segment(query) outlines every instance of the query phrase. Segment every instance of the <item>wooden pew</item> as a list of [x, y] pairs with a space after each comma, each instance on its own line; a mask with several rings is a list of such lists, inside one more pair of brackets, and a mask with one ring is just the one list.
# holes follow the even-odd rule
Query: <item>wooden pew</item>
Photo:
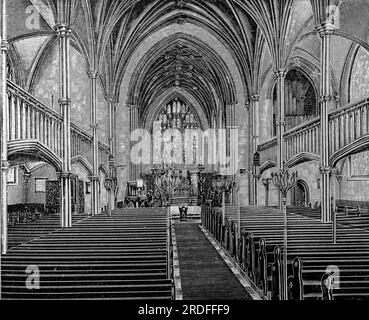
[[[9, 250], [9, 254], [2, 258], [2, 295], [4, 299], [166, 299], [172, 299], [173, 287], [171, 263], [167, 263], [172, 256], [172, 251], [170, 245], [170, 231], [166, 209], [144, 209], [115, 211], [111, 216], [101, 215], [84, 219], [74, 224], [72, 228], [56, 230], [50, 234]], [[24, 285], [27, 276], [25, 272], [28, 265], [37, 265], [42, 273], [40, 290], [28, 290]]]
[[[340, 225], [338, 227], [338, 241], [337, 245], [332, 245], [331, 225], [321, 224], [319, 220], [299, 215], [290, 214], [288, 220], [288, 259], [290, 297], [294, 299], [323, 299], [322, 292], [322, 277], [329, 265], [338, 265], [341, 272], [341, 287], [334, 290], [334, 297], [341, 299], [347, 299], [351, 297], [360, 298], [369, 296], [369, 284], [366, 276], [369, 272], [369, 234], [366, 230]], [[283, 217], [281, 212], [256, 208], [250, 210], [242, 210], [241, 215], [242, 238], [240, 242], [240, 251], [237, 259], [241, 266], [261, 289], [268, 292], [273, 297], [278, 296], [273, 285], [277, 275], [272, 271], [276, 268], [275, 255], [275, 248], [283, 246]], [[228, 208], [227, 219], [236, 222], [236, 209]], [[262, 286], [265, 269], [267, 274], [267, 291]], [[295, 267], [300, 270], [301, 277], [296, 276]], [[303, 291], [297, 288], [301, 287], [298, 279], [303, 282]], [[265, 250], [263, 247], [260, 243], [265, 243]], [[295, 262], [298, 257], [300, 262]]]

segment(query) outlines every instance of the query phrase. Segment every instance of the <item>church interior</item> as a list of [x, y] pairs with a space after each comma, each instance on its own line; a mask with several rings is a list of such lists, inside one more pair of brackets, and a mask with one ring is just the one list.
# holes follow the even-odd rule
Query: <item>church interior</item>
[[0, 0], [0, 80], [1, 172], [0, 176], [1, 294], [2, 299], [129, 299], [300, 300], [360, 300], [369, 298], [369, 199], [366, 191], [369, 184], [369, 0]]

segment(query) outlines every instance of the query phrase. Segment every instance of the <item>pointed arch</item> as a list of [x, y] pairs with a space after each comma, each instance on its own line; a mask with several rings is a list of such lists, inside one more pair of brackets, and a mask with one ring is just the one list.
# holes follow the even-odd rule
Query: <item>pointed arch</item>
[[15, 163], [20, 161], [26, 163], [32, 161], [42, 161], [47, 163], [51, 165], [58, 171], [62, 171], [62, 163], [60, 158], [53, 152], [44, 145], [38, 141], [34, 140], [29, 140], [25, 141], [12, 141], [8, 142], [8, 156], [11, 163]]
[[165, 92], [154, 101], [150, 107], [146, 109], [146, 111], [143, 115], [143, 126], [149, 131], [151, 130], [151, 126], [162, 106], [165, 105], [175, 98], [180, 98], [187, 102], [192, 108], [193, 113], [198, 116], [199, 124], [200, 122], [201, 127], [205, 129], [209, 128], [208, 118], [200, 104], [197, 100], [191, 93], [186, 90], [182, 88], [172, 88]]
[[93, 174], [93, 169], [91, 165], [83, 156], [79, 155], [74, 157], [73, 157], [71, 161], [72, 164], [78, 164], [82, 166], [90, 176]]

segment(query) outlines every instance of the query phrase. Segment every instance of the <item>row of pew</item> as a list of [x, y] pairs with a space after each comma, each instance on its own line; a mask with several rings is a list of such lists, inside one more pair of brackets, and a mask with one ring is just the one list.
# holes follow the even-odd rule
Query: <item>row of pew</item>
[[[48, 215], [43, 215], [38, 219], [24, 223], [13, 225], [8, 225], [8, 247], [11, 248], [28, 242], [32, 240], [46, 235], [60, 228], [60, 215], [56, 214], [50, 214]], [[87, 216], [78, 214], [80, 215], [72, 215], [72, 222], [73, 224], [87, 217]]]
[[[322, 224], [319, 219], [307, 216], [317, 214], [309, 212], [305, 215], [301, 213], [288, 213], [288, 244], [287, 249], [288, 259], [288, 298], [292, 300], [327, 299], [367, 299], [369, 295], [369, 231], [337, 223], [336, 233], [337, 241], [333, 243], [332, 224]], [[203, 207], [203, 222], [205, 226], [230, 253], [240, 265], [259, 289], [269, 298], [275, 300], [281, 299], [283, 232], [283, 213], [277, 210], [255, 207], [241, 208], [240, 217], [240, 233], [238, 228], [237, 208], [227, 207], [225, 227], [222, 223], [222, 216], [219, 209]]]
[[12, 212], [8, 214], [8, 225], [11, 226], [15, 226], [18, 224], [32, 222], [36, 221], [42, 218], [43, 214], [41, 212], [37, 211], [33, 212], [28, 211], [19, 211], [17, 212]]
[[[48, 234], [13, 248], [9, 250], [8, 254], [2, 257], [2, 299], [117, 299], [121, 300], [130, 299], [172, 299], [173, 289], [171, 262], [170, 226], [167, 211], [160, 208], [121, 209], [113, 212], [111, 216], [106, 214], [86, 218], [75, 222], [71, 228], [65, 229], [58, 229]], [[39, 225], [34, 225], [33, 230], [37, 229]], [[31, 286], [28, 280], [32, 276]]]
[[[363, 212], [359, 215], [349, 215], [344, 211], [337, 211], [333, 212], [336, 220], [339, 225], [344, 225], [356, 228], [361, 228], [369, 231], [369, 213]], [[307, 208], [292, 207], [288, 207], [288, 212], [302, 215], [319, 220], [321, 217], [321, 210], [315, 210]]]

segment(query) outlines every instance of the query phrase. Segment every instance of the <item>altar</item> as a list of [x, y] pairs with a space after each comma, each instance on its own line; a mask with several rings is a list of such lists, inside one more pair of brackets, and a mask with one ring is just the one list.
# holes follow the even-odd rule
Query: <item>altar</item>
[[[185, 166], [177, 165], [175, 166], [155, 166], [151, 169], [151, 173], [142, 174], [141, 176], [147, 187], [147, 193], [157, 200], [157, 205], [161, 206], [165, 204], [162, 202], [167, 202], [168, 205], [177, 206], [181, 205], [196, 206], [200, 203], [199, 194], [199, 176], [204, 167], [199, 166]], [[169, 195], [160, 188], [160, 183], [167, 184], [172, 183], [176, 180], [176, 186], [172, 185], [173, 188]], [[165, 177], [170, 175], [171, 181], [165, 181]], [[168, 189], [166, 185], [164, 189]]]

